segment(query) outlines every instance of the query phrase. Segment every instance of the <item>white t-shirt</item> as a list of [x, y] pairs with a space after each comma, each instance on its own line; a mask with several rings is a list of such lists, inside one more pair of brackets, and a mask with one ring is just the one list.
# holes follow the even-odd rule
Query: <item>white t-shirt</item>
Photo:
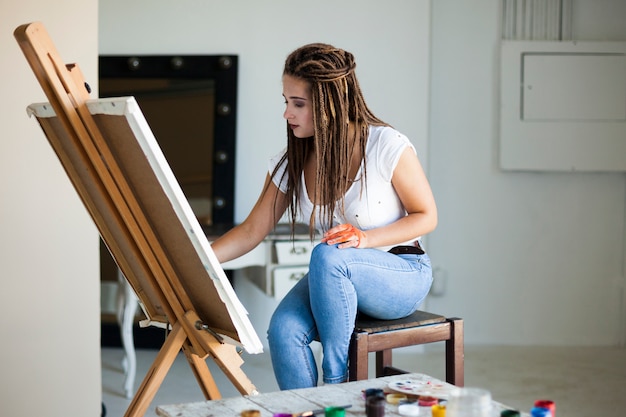
[[[345, 195], [345, 213], [341, 213], [339, 205], [335, 210], [331, 227], [341, 224], [348, 223], [365, 231], [392, 223], [403, 217], [407, 214], [391, 182], [393, 173], [404, 150], [409, 146], [415, 153], [415, 149], [406, 136], [390, 127], [382, 126], [370, 126], [368, 140], [366, 145], [367, 183], [365, 188], [361, 191], [363, 169], [362, 165], [355, 176], [355, 180]], [[309, 199], [303, 174], [302, 179], [302, 194], [300, 198], [300, 216], [307, 223], [315, 206]], [[286, 168], [286, 164], [282, 164], [273, 180], [275, 184], [282, 192], [286, 192], [287, 182], [287, 173], [280, 184], [278, 184]], [[269, 169], [270, 175], [286, 151], [286, 148], [270, 160]], [[315, 224], [317, 231], [321, 233], [330, 228], [322, 226], [318, 213]], [[419, 237], [417, 236], [409, 241], [396, 244], [398, 245], [412, 245]], [[378, 248], [382, 250], [389, 250], [390, 246]]]

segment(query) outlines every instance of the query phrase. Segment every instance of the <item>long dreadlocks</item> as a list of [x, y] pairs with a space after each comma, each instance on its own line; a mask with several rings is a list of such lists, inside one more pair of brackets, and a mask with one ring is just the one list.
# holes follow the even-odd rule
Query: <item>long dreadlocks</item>
[[[338, 204], [342, 212], [344, 208], [344, 195], [352, 179], [348, 176], [353, 154], [357, 149], [364, 160], [369, 125], [388, 125], [373, 114], [367, 106], [355, 74], [356, 63], [351, 53], [327, 44], [313, 43], [301, 47], [291, 53], [286, 60], [283, 73], [309, 82], [312, 101], [314, 132], [313, 140], [303, 140], [295, 137], [292, 131], [287, 124], [288, 145], [286, 154], [277, 166], [281, 166], [287, 159], [287, 196], [290, 202], [289, 211], [293, 232], [296, 221], [302, 187], [301, 182], [305, 162], [310, 152], [316, 152], [315, 167], [316, 171], [313, 194], [315, 203], [320, 209], [319, 218], [326, 229], [332, 227], [333, 214]], [[312, 239], [314, 234], [316, 211], [314, 210], [309, 221], [309, 230]], [[355, 127], [357, 147], [349, 136], [349, 122]], [[362, 185], [366, 175], [363, 171]]]

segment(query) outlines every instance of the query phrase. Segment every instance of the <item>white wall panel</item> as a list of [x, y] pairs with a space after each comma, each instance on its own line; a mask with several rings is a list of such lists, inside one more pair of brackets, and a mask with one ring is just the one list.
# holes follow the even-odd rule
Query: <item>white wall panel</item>
[[503, 41], [501, 48], [500, 97], [500, 163], [502, 168], [508, 170], [560, 171], [626, 171], [626, 42], [541, 42]]

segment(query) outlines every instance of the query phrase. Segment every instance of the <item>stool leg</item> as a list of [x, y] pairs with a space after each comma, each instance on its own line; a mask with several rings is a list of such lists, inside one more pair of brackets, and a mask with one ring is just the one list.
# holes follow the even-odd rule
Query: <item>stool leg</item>
[[387, 369], [392, 368], [392, 349], [386, 349], [376, 352], [376, 378], [380, 377], [387, 376]]
[[349, 351], [349, 381], [365, 380], [368, 379], [368, 337], [366, 333], [358, 333], [354, 332], [352, 336]]
[[451, 318], [447, 320], [450, 324], [450, 339], [446, 340], [446, 380], [447, 382], [460, 387], [464, 386], [464, 341], [463, 320], [458, 318]]

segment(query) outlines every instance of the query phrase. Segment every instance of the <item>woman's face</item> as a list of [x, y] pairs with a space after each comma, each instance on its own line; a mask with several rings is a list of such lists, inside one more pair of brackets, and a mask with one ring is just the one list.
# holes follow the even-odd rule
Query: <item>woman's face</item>
[[286, 108], [283, 116], [287, 121], [289, 126], [292, 130], [295, 137], [302, 138], [312, 137], [314, 133], [312, 106], [311, 96], [309, 83], [299, 78], [288, 75], [283, 75], [283, 94], [285, 101]]

